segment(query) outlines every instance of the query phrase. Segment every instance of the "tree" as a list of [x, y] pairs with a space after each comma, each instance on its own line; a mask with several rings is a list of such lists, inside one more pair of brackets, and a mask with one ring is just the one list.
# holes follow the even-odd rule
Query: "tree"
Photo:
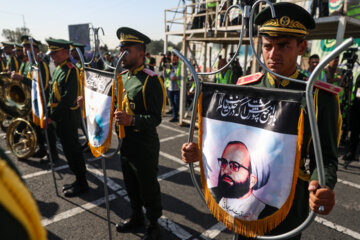
[[147, 48], [146, 51], [153, 55], [157, 55], [161, 52], [163, 52], [164, 42], [162, 39], [160, 40], [154, 40], [149, 43], [146, 47]]
[[[153, 55], [158, 55], [158, 54], [163, 52], [164, 44], [164, 40], [160, 39], [161, 40], [152, 40], [147, 46], [147, 52], [148, 52]], [[182, 43], [180, 42], [176, 44], [170, 41], [168, 43], [168, 47], [173, 48], [180, 50], [181, 50]]]
[[10, 29], [3, 29], [2, 32], [2, 36], [6, 38], [8, 41], [17, 43], [21, 43], [21, 36], [24, 35], [28, 35], [30, 34], [30, 30], [28, 28], [20, 27], [21, 28], [16, 28], [15, 31]]

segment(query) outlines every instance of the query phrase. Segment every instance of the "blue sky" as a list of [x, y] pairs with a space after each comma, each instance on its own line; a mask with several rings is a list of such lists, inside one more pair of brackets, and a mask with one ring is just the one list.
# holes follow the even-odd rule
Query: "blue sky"
[[[13, 3], [9, 2], [1, 5], [0, 12], [0, 32], [5, 28], [15, 30], [15, 28], [23, 26], [23, 17], [24, 15], [26, 25], [30, 30], [33, 37], [42, 41], [48, 37], [68, 39], [68, 25], [87, 23], [91, 23], [94, 27], [103, 27], [106, 36], [101, 36], [102, 42], [113, 48], [118, 44], [118, 40], [116, 36], [116, 31], [120, 26], [125, 26], [137, 29], [147, 35], [154, 40], [164, 39], [164, 9], [175, 8], [178, 4], [180, 0], [103, 0], [98, 1], [88, 0], [71, 0], [57, 1], [51, 0], [47, 1], [33, 0], [31, 1], [19, 0]], [[169, 39], [175, 42], [182, 40], [178, 38]], [[5, 41], [4, 37], [0, 36], [0, 41]]]

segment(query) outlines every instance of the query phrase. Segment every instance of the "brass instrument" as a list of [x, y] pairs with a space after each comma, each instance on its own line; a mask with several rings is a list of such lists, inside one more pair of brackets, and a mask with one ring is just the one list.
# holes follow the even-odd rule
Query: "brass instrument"
[[0, 73], [0, 109], [5, 113], [10, 116], [15, 118], [18, 117], [23, 117], [28, 116], [31, 110], [31, 89], [20, 81], [11, 79], [9, 73]]
[[16, 157], [21, 158], [27, 158], [33, 155], [36, 149], [37, 143], [37, 135], [35, 130], [30, 122], [22, 118], [17, 118], [12, 121], [7, 129], [6, 136], [7, 144], [9, 148]]
[[6, 133], [7, 142], [8, 146], [15, 156], [19, 158], [26, 158], [31, 156], [35, 152], [37, 144], [37, 135], [30, 121], [26, 120], [31, 112], [31, 89], [20, 81], [11, 79], [9, 73], [0, 73], [0, 119], [2, 126], [4, 121], [10, 118], [16, 120], [11, 120], [10, 124], [7, 126]]

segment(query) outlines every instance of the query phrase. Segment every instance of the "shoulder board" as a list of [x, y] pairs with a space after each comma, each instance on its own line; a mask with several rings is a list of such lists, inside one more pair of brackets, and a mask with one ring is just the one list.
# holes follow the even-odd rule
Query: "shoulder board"
[[317, 80], [314, 83], [314, 85], [315, 87], [331, 93], [336, 95], [340, 93], [341, 92], [343, 88], [340, 87], [335, 85], [324, 82]]
[[152, 77], [155, 76], [157, 76], [157, 74], [151, 70], [147, 68], [144, 68], [143, 71], [144, 72]]
[[242, 77], [239, 78], [236, 84], [237, 85], [245, 85], [250, 83], [257, 82], [263, 75], [263, 73], [261, 72], [257, 72], [257, 73], [250, 75]]
[[74, 66], [73, 63], [69, 62], [65, 65], [67, 65], [67, 67], [71, 69], [75, 67]]
[[124, 74], [128, 72], [128, 70], [124, 70], [124, 71], [120, 73], [120, 75]]

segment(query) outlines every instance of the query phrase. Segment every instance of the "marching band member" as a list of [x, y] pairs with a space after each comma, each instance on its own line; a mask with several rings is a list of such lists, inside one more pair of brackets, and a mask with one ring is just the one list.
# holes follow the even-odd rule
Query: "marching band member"
[[[297, 182], [293, 204], [288, 215], [269, 235], [276, 235], [285, 233], [300, 225], [308, 215], [308, 210], [309, 206], [314, 212], [326, 215], [330, 213], [335, 203], [335, 195], [333, 190], [337, 181], [337, 147], [341, 118], [339, 114], [338, 102], [335, 95], [327, 91], [316, 89], [314, 94], [317, 98], [315, 106], [318, 110], [317, 122], [318, 124], [325, 170], [325, 178], [326, 186], [319, 186], [314, 154], [311, 138], [309, 122], [305, 121], [304, 132], [304, 138], [302, 148], [302, 157], [303, 161], [309, 154], [310, 158], [310, 175], [304, 169], [304, 161], [300, 164], [299, 177]], [[282, 2], [274, 5], [276, 16], [275, 20], [271, 16], [270, 8], [268, 7], [260, 12], [255, 19], [255, 24], [260, 25], [260, 32], [262, 39], [262, 53], [266, 66], [274, 72], [292, 78], [305, 80], [305, 75], [299, 72], [296, 64], [297, 56], [303, 54], [306, 49], [307, 44], [305, 38], [309, 29], [315, 28], [315, 22], [308, 12], [296, 4]], [[269, 88], [279, 88], [286, 89], [305, 90], [305, 85], [280, 79], [266, 72], [240, 78], [237, 84]], [[187, 163], [198, 161], [198, 146], [194, 143], [185, 143], [182, 147], [182, 159]], [[290, 239], [300, 239], [302, 234], [300, 234]], [[249, 239], [241, 235], [239, 239]], [[320, 206], [324, 207], [323, 211], [319, 210]]]
[[145, 47], [151, 40], [143, 34], [131, 28], [124, 27], [117, 29], [117, 35], [120, 40], [120, 52], [129, 51], [122, 63], [127, 70], [120, 75], [123, 82], [124, 90], [123, 101], [124, 111], [115, 111], [115, 121], [120, 125], [125, 126], [125, 137], [123, 140], [121, 148], [121, 161], [125, 184], [130, 200], [130, 204], [132, 211], [131, 218], [119, 223], [115, 228], [120, 232], [130, 231], [136, 227], [144, 225], [144, 219], [142, 208], [144, 206], [146, 210], [146, 216], [150, 223], [142, 240], [159, 239], [160, 232], [159, 225], [157, 221], [162, 214], [162, 210], [160, 186], [157, 179], [158, 167], [158, 161], [160, 146], [159, 139], [156, 128], [161, 122], [161, 117], [164, 110], [166, 96], [162, 79], [149, 69], [144, 68]]

